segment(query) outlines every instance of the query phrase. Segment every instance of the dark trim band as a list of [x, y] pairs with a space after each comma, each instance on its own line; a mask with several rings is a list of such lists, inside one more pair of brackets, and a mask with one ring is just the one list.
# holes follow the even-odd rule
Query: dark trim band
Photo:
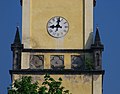
[[91, 49], [23, 49], [22, 52], [35, 52], [48, 53], [92, 53], [94, 51]]
[[104, 75], [105, 71], [104, 70], [94, 71], [87, 71], [73, 70], [69, 69], [59, 70], [45, 69], [44, 70], [32, 69], [34, 70], [28, 69], [22, 69], [20, 70], [11, 70], [8, 72], [12, 75], [13, 74], [30, 74], [39, 75], [43, 75], [47, 73], [57, 75], [57, 74], [61, 74], [65, 75], [63, 74], [70, 75], [74, 75], [87, 74], [92, 74], [96, 75], [100, 74]]

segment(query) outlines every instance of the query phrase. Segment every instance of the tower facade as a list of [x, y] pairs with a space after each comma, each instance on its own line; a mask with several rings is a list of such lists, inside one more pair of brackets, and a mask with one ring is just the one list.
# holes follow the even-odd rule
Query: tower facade
[[37, 81], [41, 84], [43, 82], [43, 78], [44, 74], [49, 73], [52, 77], [56, 79], [60, 76], [63, 80], [63, 86], [67, 87], [67, 89], [69, 89], [72, 94], [102, 94], [102, 86], [104, 70], [102, 70], [102, 52], [104, 48], [102, 43], [101, 42], [98, 28], [96, 28], [96, 30], [95, 39], [93, 36], [93, 8], [95, 5], [95, 0], [40, 0], [19, 0], [21, 1], [22, 11], [22, 43], [20, 40], [19, 33], [19, 29], [17, 26], [17, 30], [14, 42], [11, 46], [11, 50], [13, 51], [13, 68], [10, 72], [13, 81], [23, 76], [32, 76], [33, 80]]

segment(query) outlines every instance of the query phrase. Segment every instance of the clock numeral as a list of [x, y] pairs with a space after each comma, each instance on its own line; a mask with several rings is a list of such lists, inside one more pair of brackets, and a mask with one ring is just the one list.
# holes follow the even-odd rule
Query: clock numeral
[[68, 26], [65, 26], [65, 28], [68, 28]]
[[63, 19], [60, 20], [63, 21]]
[[55, 20], [56, 19], [52, 19], [53, 23]]
[[63, 35], [63, 32], [61, 32], [61, 35]]
[[54, 33], [53, 31], [53, 35], [56, 35], [55, 31]]
[[65, 25], [67, 22], [64, 22]]
[[65, 29], [64, 32], [67, 32]]
[[56, 17], [56, 21], [57, 20], [61, 17]]
[[49, 31], [50, 33], [53, 32], [51, 29]]
[[57, 33], [57, 36], [59, 36], [59, 33]]
[[49, 21], [48, 24], [49, 25], [51, 25], [53, 23]]

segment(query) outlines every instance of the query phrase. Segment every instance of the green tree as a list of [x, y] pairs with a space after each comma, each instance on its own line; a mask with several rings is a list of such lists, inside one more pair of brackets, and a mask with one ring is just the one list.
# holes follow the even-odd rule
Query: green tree
[[92, 71], [93, 69], [94, 71], [93, 60], [90, 58], [86, 58], [85, 61], [86, 70]]
[[37, 87], [38, 89], [38, 83], [36, 82], [37, 83], [32, 83], [32, 78], [29, 76], [30, 77], [24, 76], [20, 79], [16, 80], [15, 81], [12, 86], [11, 89], [9, 87], [8, 94], [38, 94]]
[[70, 90], [65, 90], [64, 91], [65, 87], [61, 86], [62, 82], [62, 78], [59, 78], [58, 81], [57, 81], [51, 77], [49, 76], [51, 75], [47, 74], [44, 76], [44, 82], [43, 82], [41, 87], [39, 89], [39, 94], [70, 94], [69, 91]]
[[51, 78], [49, 74], [46, 74], [44, 77], [44, 83], [43, 81], [42, 86], [39, 87], [37, 82], [33, 83], [32, 82], [32, 77], [30, 76], [24, 76], [21, 78], [17, 80], [15, 80], [15, 81], [12, 85], [8, 90], [8, 94], [70, 94], [69, 91], [70, 90], [63, 90], [65, 89], [62, 85], [61, 87], [62, 82], [62, 78], [59, 78], [58, 81], [54, 80], [52, 77]]

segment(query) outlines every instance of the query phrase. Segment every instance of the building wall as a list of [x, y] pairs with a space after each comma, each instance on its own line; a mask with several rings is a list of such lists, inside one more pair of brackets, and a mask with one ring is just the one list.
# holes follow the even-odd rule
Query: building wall
[[[43, 0], [35, 0], [37, 1], [31, 0], [30, 5], [30, 39], [30, 46], [33, 48], [55, 49], [64, 48], [62, 49], [67, 49], [71, 48], [78, 49], [83, 48], [83, 0], [49, 0], [44, 0], [44, 3]], [[46, 26], [47, 26], [47, 22], [54, 16], [61, 16], [65, 18], [68, 21], [69, 25], [69, 30], [67, 34], [64, 37], [60, 38], [54, 38], [52, 37], [48, 34]]]
[[101, 75], [93, 75], [93, 94], [102, 94], [102, 91], [103, 87], [102, 89], [103, 85], [102, 82], [103, 84], [103, 76]]
[[[23, 56], [25, 56], [26, 55], [26, 57], [22, 57], [22, 60], [23, 60], [22, 64], [21, 64], [22, 66], [21, 66], [21, 69], [29, 69], [30, 68], [30, 54], [32, 55], [43, 55], [44, 56], [44, 69], [51, 69], [51, 64], [50, 63], [51, 63], [50, 58], [53, 55], [54, 56], [54, 55], [64, 56], [63, 58], [64, 58], [64, 66], [66, 67], [64, 69], [71, 69], [71, 62], [72, 62], [72, 58], [71, 57], [72, 55], [77, 56], [80, 55], [79, 53], [47, 53], [47, 54], [46, 53], [31, 53], [29, 54], [29, 53], [22, 53], [23, 54]], [[81, 53], [81, 55], [84, 55]], [[28, 56], [28, 57], [27, 57]]]
[[[24, 44], [24, 48], [41, 49], [88, 49], [92, 43], [93, 41], [93, 34], [92, 36], [93, 28], [93, 0], [23, 0], [22, 13], [22, 43]], [[63, 82], [63, 86], [67, 88], [73, 94], [102, 94], [102, 75], [90, 75], [83, 74], [79, 75], [50, 75], [56, 79], [57, 79], [62, 76]], [[47, 32], [46, 26], [48, 21], [49, 20], [55, 16], [61, 16], [65, 18], [69, 23], [69, 30], [65, 37], [61, 38], [54, 38], [50, 36]], [[50, 69], [50, 56], [53, 55], [64, 55], [64, 63], [65, 69], [70, 69], [71, 67], [71, 55], [78, 55], [80, 54], [68, 53], [63, 53], [65, 54], [57, 53], [35, 53], [33, 54], [44, 55], [44, 68], [46, 69]], [[30, 53], [22, 53], [22, 56], [21, 69], [29, 69], [30, 57]], [[34, 81], [36, 81], [36, 80], [40, 83], [40, 85], [43, 80], [43, 75], [26, 75], [28, 76], [32, 76]], [[13, 81], [18, 78], [22, 76], [22, 74], [13, 74]]]
[[[90, 48], [90, 45], [92, 44], [93, 34], [92, 36], [93, 28], [93, 0], [51, 0], [35, 0], [37, 1], [29, 0], [23, 0], [22, 13], [22, 43], [24, 44], [24, 48], [43, 49], [77, 49]], [[69, 24], [69, 30], [65, 37], [59, 38], [54, 38], [50, 36], [47, 32], [46, 25], [49, 19], [50, 19], [55, 16], [60, 16], [64, 17], [68, 20]], [[29, 64], [30, 53], [23, 53], [22, 56], [22, 62], [21, 64], [22, 68], [28, 68]], [[70, 60], [69, 57], [68, 60]]]
[[[82, 75], [51, 75], [51, 77], [52, 77], [56, 80], [60, 77], [63, 79], [62, 86], [66, 87], [64, 88], [67, 89], [73, 94], [102, 94], [102, 85], [101, 87], [102, 83], [102, 75], [93, 75], [87, 74], [89, 75], [85, 74], [80, 74]], [[41, 86], [41, 85], [44, 80], [44, 75], [24, 75], [25, 76], [32, 76], [33, 82], [34, 82], [38, 81], [40, 86]], [[13, 80], [17, 79], [23, 76], [23, 75], [22, 75], [14, 74], [13, 76]]]
[[[35, 0], [37, 1], [29, 0], [24, 0], [23, 3], [22, 9], [23, 13], [22, 18], [22, 41], [25, 46], [25, 48], [50, 48], [56, 49], [61, 48], [65, 48], [69, 49], [70, 48], [78, 49], [83, 48], [89, 48], [92, 41], [93, 35], [92, 37], [93, 27], [93, 0], [43, 0]], [[69, 30], [65, 37], [60, 39], [52, 38], [47, 32], [46, 25], [49, 19], [55, 16], [61, 16], [67, 19], [69, 23]]]

